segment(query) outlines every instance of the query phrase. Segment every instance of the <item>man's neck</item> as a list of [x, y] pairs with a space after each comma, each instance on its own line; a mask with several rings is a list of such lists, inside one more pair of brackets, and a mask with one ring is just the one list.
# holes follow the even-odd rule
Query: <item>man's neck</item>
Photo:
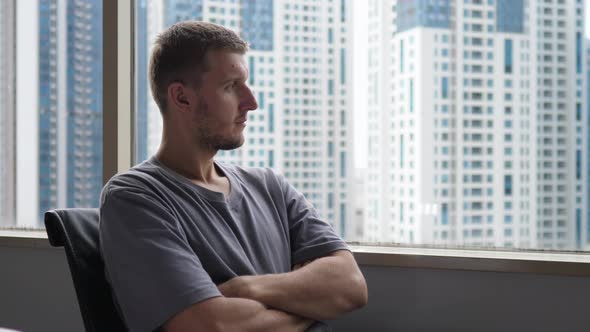
[[155, 156], [156, 159], [165, 166], [194, 182], [207, 185], [219, 180], [222, 175], [218, 173], [214, 165], [213, 157], [215, 154], [210, 152], [208, 153], [199, 149], [188, 150], [183, 148], [174, 148], [182, 145], [170, 145], [163, 142]]

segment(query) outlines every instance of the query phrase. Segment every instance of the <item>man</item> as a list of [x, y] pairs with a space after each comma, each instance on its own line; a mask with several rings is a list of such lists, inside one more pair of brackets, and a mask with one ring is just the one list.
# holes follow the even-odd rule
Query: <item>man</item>
[[115, 176], [105, 185], [101, 197], [100, 239], [106, 274], [123, 318], [131, 331], [165, 330], [170, 332], [187, 331], [303, 331], [319, 320], [332, 319], [368, 303], [366, 283], [346, 243], [335, 234], [330, 225], [321, 220], [311, 204], [281, 176], [268, 169], [246, 168], [221, 164], [212, 160], [218, 150], [236, 149], [243, 144], [247, 113], [257, 108], [257, 102], [247, 85], [248, 71], [244, 58], [248, 45], [232, 31], [214, 24], [190, 21], [176, 24], [159, 35], [151, 56], [149, 72], [152, 94], [162, 113], [164, 126], [161, 145], [155, 156], [125, 172]]

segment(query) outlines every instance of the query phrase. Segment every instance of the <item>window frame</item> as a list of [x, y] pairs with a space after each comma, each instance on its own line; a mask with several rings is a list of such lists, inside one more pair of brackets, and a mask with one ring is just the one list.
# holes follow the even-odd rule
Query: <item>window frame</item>
[[103, 186], [114, 175], [131, 167], [134, 159], [134, 148], [135, 98], [134, 83], [136, 75], [135, 71], [134, 48], [135, 36], [135, 0], [103, 0]]

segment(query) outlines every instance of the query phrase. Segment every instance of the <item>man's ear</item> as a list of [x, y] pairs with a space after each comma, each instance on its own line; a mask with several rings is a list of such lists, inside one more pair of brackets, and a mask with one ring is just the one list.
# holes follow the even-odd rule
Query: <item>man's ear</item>
[[188, 87], [183, 84], [179, 82], [172, 82], [168, 87], [168, 105], [181, 111], [190, 111], [191, 109], [192, 95], [192, 91]]

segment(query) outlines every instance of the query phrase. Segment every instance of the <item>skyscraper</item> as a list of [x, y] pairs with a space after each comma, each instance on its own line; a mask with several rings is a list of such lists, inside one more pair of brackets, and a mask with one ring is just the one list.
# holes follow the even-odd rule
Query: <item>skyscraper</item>
[[[245, 136], [246, 142], [241, 149], [218, 153], [218, 159], [246, 166], [271, 167], [284, 174], [318, 209], [324, 218], [330, 221], [341, 235], [348, 236], [347, 228], [353, 228], [353, 206], [351, 199], [352, 181], [352, 108], [351, 85], [350, 28], [349, 9], [344, 0], [330, 2], [318, 1], [254, 1], [250, 0], [232, 1], [179, 1], [152, 1], [148, 7], [149, 27], [148, 40], [153, 41], [154, 34], [175, 22], [188, 19], [203, 20], [220, 24], [235, 30], [250, 43], [251, 50], [246, 56], [250, 74], [249, 83], [259, 103], [259, 109], [250, 114]], [[159, 143], [161, 124], [154, 102], [150, 102], [148, 149], [152, 154]]]
[[367, 240], [428, 244], [567, 249], [583, 248], [585, 243], [587, 200], [587, 175], [583, 171], [588, 155], [585, 137], [588, 130], [588, 114], [584, 112], [588, 87], [583, 60], [584, 5], [582, 0], [545, 2], [514, 0], [417, 1], [371, 0], [369, 24], [369, 164]]
[[39, 222], [46, 210], [58, 207], [97, 207], [102, 186], [102, 1], [75, 1], [39, 0], [39, 158]]

